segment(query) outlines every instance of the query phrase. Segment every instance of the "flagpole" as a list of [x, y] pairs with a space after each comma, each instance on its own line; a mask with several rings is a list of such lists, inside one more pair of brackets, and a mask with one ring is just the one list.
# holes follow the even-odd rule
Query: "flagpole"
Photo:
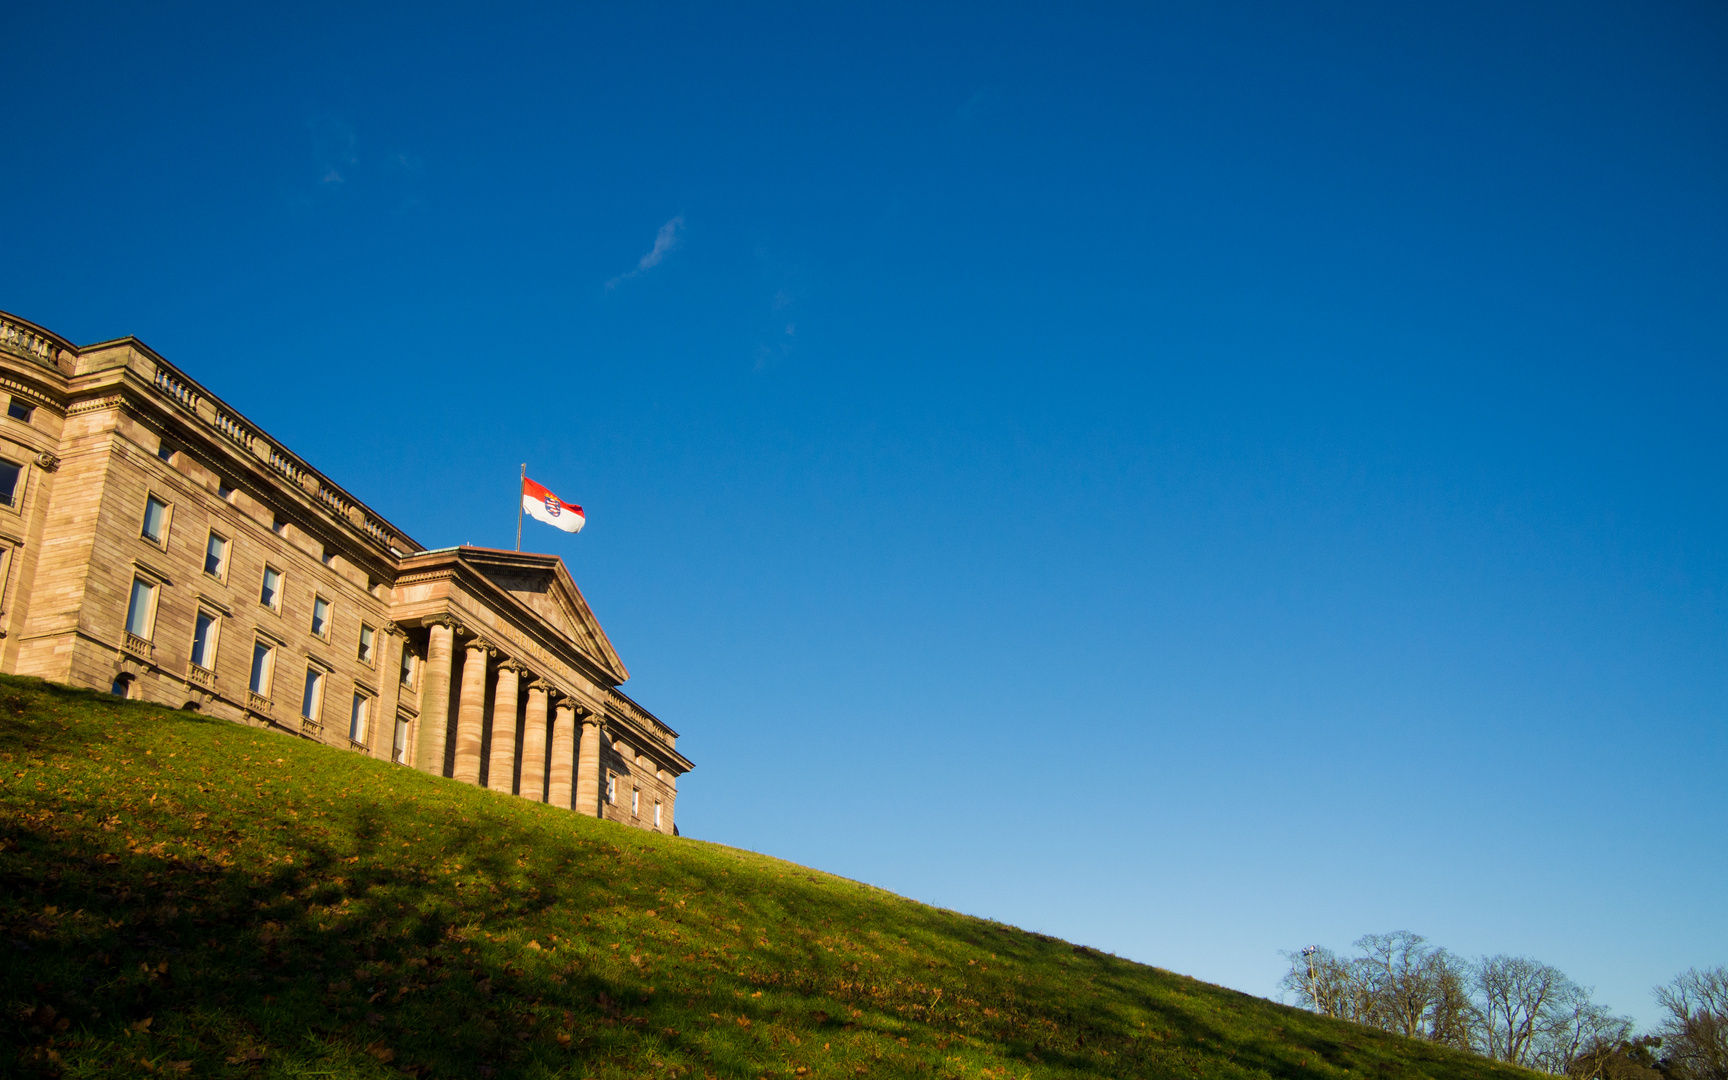
[[518, 517], [516, 528], [516, 551], [521, 552], [522, 507], [521, 496], [522, 490], [525, 485], [526, 465], [522, 462], [521, 471], [521, 478], [522, 482], [519, 486], [517, 503]]

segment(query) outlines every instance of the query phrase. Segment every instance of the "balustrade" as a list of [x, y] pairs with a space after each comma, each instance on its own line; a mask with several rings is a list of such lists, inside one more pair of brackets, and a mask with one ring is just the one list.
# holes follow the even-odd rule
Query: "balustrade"
[[55, 366], [60, 347], [58, 342], [32, 327], [0, 317], [0, 345], [46, 365]]
[[157, 365], [155, 383], [157, 388], [189, 412], [196, 413], [200, 395], [185, 381], [163, 366]]

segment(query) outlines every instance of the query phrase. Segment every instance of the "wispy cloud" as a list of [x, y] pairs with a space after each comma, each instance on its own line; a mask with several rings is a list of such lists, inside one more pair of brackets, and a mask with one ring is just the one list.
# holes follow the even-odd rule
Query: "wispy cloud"
[[684, 218], [681, 213], [662, 225], [658, 231], [652, 249], [640, 258], [635, 269], [615, 277], [608, 281], [606, 286], [608, 290], [615, 288], [620, 282], [636, 277], [659, 265], [679, 244], [684, 225]]

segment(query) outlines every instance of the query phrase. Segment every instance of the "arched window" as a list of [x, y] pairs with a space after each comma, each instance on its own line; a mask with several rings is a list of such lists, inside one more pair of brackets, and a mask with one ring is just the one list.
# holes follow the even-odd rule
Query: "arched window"
[[111, 695], [123, 698], [130, 698], [134, 675], [122, 673], [115, 678], [111, 686]]

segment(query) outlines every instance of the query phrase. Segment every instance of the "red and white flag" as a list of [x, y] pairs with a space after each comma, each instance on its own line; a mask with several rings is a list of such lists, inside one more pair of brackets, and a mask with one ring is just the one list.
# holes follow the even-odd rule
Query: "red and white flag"
[[568, 533], [579, 533], [586, 521], [581, 506], [563, 502], [549, 490], [524, 476], [522, 480], [522, 509], [531, 517]]

